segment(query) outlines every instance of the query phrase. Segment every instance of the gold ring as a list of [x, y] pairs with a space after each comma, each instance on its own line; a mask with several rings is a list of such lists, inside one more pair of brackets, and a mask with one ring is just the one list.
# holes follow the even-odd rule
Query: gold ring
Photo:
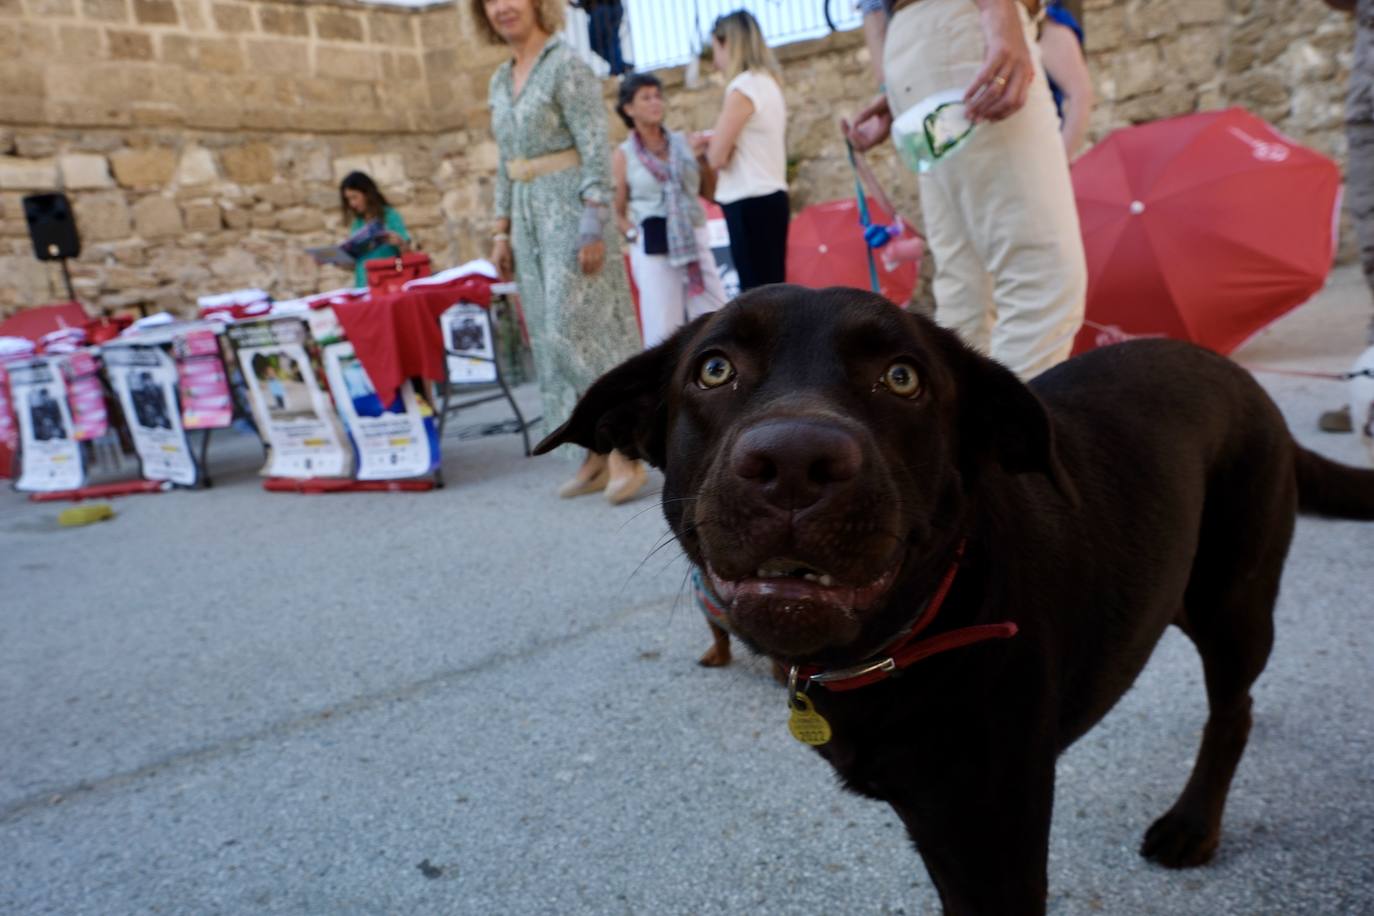
[[994, 82], [1000, 87], [998, 88], [1004, 87], [1007, 83], [1007, 79], [1003, 76], [999, 75], [994, 78]]

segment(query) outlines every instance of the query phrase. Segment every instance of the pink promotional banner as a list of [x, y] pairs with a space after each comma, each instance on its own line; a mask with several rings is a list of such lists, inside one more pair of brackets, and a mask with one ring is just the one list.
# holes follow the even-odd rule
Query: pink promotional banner
[[221, 357], [218, 336], [211, 330], [197, 330], [173, 339], [173, 350], [177, 363], [179, 391], [183, 423], [186, 429], [214, 429], [228, 427], [233, 419], [233, 404], [229, 384]]
[[[10, 452], [17, 450], [19, 439], [19, 434], [10, 398], [9, 387], [9, 379], [3, 363], [0, 361], [0, 447]], [[0, 472], [8, 471], [7, 465]]]
[[108, 430], [108, 418], [104, 392], [98, 376], [100, 367], [93, 355], [85, 350], [70, 354], [62, 362], [63, 373], [67, 383], [68, 400], [72, 416], [74, 438], [78, 441], [85, 441], [101, 438]]

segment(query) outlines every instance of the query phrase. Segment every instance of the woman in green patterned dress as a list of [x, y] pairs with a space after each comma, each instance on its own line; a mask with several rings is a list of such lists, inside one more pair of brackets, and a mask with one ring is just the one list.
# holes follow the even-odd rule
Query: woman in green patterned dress
[[[600, 375], [637, 352], [639, 339], [624, 271], [617, 259], [605, 264], [613, 227], [609, 214], [611, 187], [606, 119], [600, 83], [589, 69], [555, 33], [562, 27], [564, 0], [471, 0], [474, 17], [491, 41], [508, 45], [514, 56], [493, 74], [489, 90], [492, 129], [500, 151], [495, 198], [496, 227], [491, 259], [506, 277], [514, 273], [530, 333], [546, 425], [555, 426], [570, 416], [578, 397]], [[637, 496], [648, 476], [642, 464], [613, 451], [609, 457], [588, 453], [578, 473], [558, 491], [563, 498], [600, 491], [614, 504]]]

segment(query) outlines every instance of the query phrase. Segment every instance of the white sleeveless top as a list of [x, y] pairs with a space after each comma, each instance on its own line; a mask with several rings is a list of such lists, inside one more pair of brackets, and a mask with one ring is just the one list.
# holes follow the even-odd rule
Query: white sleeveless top
[[738, 75], [727, 85], [725, 95], [737, 90], [749, 98], [755, 110], [745, 123], [728, 163], [718, 174], [715, 198], [718, 203], [725, 204], [748, 198], [760, 197], [787, 190], [786, 171], [786, 105], [780, 85], [766, 72], [745, 71]]

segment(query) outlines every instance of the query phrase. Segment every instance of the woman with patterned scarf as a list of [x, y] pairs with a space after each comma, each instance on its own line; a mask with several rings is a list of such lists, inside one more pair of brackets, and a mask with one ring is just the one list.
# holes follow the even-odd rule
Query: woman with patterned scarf
[[631, 130], [626, 140], [614, 151], [612, 165], [615, 182], [614, 207], [619, 228], [630, 245], [631, 272], [638, 290], [642, 332], [646, 348], [659, 343], [685, 322], [720, 307], [726, 297], [709, 244], [704, 212], [698, 197], [704, 182], [708, 195], [715, 176], [707, 164], [694, 158], [685, 136], [663, 128], [665, 106], [660, 80], [649, 74], [633, 74], [621, 82], [616, 110]]

